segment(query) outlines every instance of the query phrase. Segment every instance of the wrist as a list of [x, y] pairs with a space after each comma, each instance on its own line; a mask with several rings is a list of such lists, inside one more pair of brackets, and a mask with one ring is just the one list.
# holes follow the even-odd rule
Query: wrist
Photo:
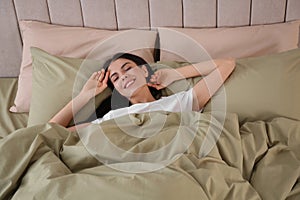
[[91, 92], [83, 92], [81, 91], [75, 98], [74, 100], [84, 103], [87, 103], [93, 96]]
[[187, 78], [188, 75], [186, 74], [184, 69], [182, 68], [176, 68], [175, 70], [176, 72], [173, 78], [174, 81], [177, 81], [182, 79]]

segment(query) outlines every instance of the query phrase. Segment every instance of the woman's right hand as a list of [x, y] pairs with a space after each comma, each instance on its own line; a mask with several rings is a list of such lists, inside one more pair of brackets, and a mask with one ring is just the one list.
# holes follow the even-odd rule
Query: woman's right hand
[[179, 73], [178, 73], [176, 69], [166, 68], [167, 69], [162, 69], [158, 70], [151, 76], [150, 83], [148, 83], [148, 86], [156, 88], [158, 90], [162, 89], [168, 86], [172, 83], [177, 80], [183, 79], [184, 77]]
[[102, 92], [107, 86], [108, 76], [109, 78], [109, 72], [104, 73], [106, 72], [104, 70], [100, 70], [102, 71], [94, 72], [91, 76], [87, 81], [78, 95], [74, 98], [64, 107], [54, 116], [51, 118], [49, 122], [57, 123], [65, 127], [67, 127], [70, 121], [83, 106], [86, 105], [89, 100], [94, 97], [98, 94]]
[[83, 87], [80, 93], [85, 96], [92, 98], [99, 94], [107, 88], [107, 83], [109, 75], [109, 71], [107, 72], [103, 69], [100, 71], [94, 72], [91, 76], [87, 81]]

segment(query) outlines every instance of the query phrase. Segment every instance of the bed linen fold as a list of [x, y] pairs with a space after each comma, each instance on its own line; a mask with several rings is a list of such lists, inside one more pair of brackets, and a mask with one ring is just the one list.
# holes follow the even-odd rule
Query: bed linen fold
[[18, 79], [16, 78], [0, 78], [0, 117], [0, 140], [15, 130], [22, 128], [27, 126], [28, 114], [29, 113], [12, 113], [9, 111], [9, 107], [13, 104], [14, 98], [16, 94], [17, 88]]
[[[232, 113], [227, 113], [223, 127], [218, 122], [218, 118], [209, 113], [199, 113], [195, 112], [179, 113], [156, 112], [124, 116], [119, 119], [134, 122], [132, 126], [126, 127], [133, 132], [138, 130], [151, 131], [158, 120], [151, 120], [150, 114], [160, 117], [165, 117], [165, 122], [161, 131], [150, 137], [144, 138], [134, 137], [119, 127], [114, 119], [98, 125], [91, 125], [81, 130], [79, 135], [55, 124], [43, 124], [27, 128], [19, 129], [0, 140], [0, 199], [128, 199], [290, 199], [298, 199], [300, 195], [299, 179], [300, 175], [300, 122], [285, 118], [276, 118], [268, 122], [259, 121], [247, 122], [240, 127], [237, 115]], [[174, 139], [182, 123], [192, 126], [196, 126], [195, 136], [185, 150], [169, 164], [159, 169], [143, 173], [131, 173], [114, 168], [91, 155], [78, 136], [83, 132], [89, 134], [96, 132], [101, 128], [112, 143], [125, 151], [124, 158], [126, 158], [126, 153], [137, 153], [144, 154], [162, 149]], [[209, 127], [213, 127], [221, 132], [216, 144], [207, 155], [203, 157], [199, 154]], [[128, 164], [134, 167], [137, 162], [123, 162], [115, 160], [115, 164]], [[189, 135], [189, 129], [184, 129], [182, 133]], [[106, 153], [102, 157], [110, 157], [110, 152]], [[156, 157], [152, 162], [157, 162], [160, 158]]]

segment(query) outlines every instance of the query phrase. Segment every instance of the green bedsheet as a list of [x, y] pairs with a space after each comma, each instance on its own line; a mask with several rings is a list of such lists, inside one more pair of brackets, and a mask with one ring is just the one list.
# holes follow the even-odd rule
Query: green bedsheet
[[17, 88], [18, 79], [16, 78], [0, 78], [0, 140], [4, 137], [12, 132], [17, 129], [21, 128], [26, 127], [28, 118], [28, 113], [12, 113], [8, 110], [13, 104], [14, 99], [16, 94]]
[[[91, 125], [83, 129], [78, 133], [88, 135], [91, 142], [98, 143], [93, 138], [93, 134], [98, 134], [100, 129], [104, 131], [107, 138], [116, 146], [125, 150], [121, 156], [126, 162], [115, 160], [114, 164], [110, 165], [102, 164], [107, 160], [113, 162], [115, 158], [106, 146], [102, 146], [107, 151], [99, 151], [99, 158], [101, 162], [89, 153], [81, 141], [77, 132], [71, 132], [60, 126], [53, 124], [45, 124], [17, 130], [0, 140], [0, 199], [109, 199], [144, 199], [181, 199], [251, 199], [300, 199], [300, 122], [284, 118], [276, 118], [269, 122], [258, 121], [245, 123], [240, 128], [236, 114], [227, 114], [223, 128], [218, 122], [218, 117], [214, 117], [209, 113], [177, 113], [155, 112], [156, 113], [132, 115], [118, 118], [117, 122], [113, 120], [105, 122], [100, 125]], [[133, 152], [141, 155], [161, 150], [173, 141], [176, 145], [169, 149], [165, 149], [157, 156], [151, 159], [155, 163], [173, 155], [175, 159], [169, 164], [164, 167], [142, 173], [133, 173], [132, 169], [144, 166], [142, 162], [127, 160]], [[199, 155], [210, 126], [215, 131], [221, 131], [220, 136], [211, 151], [204, 157]], [[142, 131], [145, 135], [156, 129], [159, 119], [164, 119], [163, 125], [156, 134], [149, 137], [136, 137], [128, 134], [134, 134]], [[124, 128], [120, 128], [117, 124], [128, 121], [133, 123]], [[180, 151], [180, 144], [188, 144], [186, 150]], [[119, 170], [114, 166], [123, 166], [131, 171]], [[182, 137], [177, 144], [175, 139], [178, 135], [178, 129]]]

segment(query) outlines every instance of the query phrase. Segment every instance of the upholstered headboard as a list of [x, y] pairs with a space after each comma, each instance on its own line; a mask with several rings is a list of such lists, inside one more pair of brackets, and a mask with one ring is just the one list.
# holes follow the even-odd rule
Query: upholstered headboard
[[18, 76], [22, 53], [22, 42], [18, 24], [18, 20], [36, 20], [49, 23], [73, 26], [95, 27], [96, 28], [117, 30], [144, 27], [192, 27], [196, 28], [211, 27], [245, 26], [263, 24], [267, 24], [291, 21], [296, 19], [300, 19], [300, 0], [62, 0], [2, 0], [0, 3], [0, 23], [1, 27], [0, 32], [0, 71], [6, 73], [0, 73], [10, 77]]

